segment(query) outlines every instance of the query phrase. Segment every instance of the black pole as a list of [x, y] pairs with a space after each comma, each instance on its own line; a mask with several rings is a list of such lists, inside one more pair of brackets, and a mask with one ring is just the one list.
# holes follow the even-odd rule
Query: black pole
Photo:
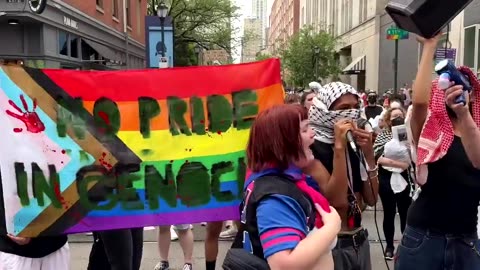
[[166, 45], [164, 41], [164, 26], [165, 18], [160, 18], [161, 22], [161, 35], [162, 47], [162, 51], [161, 53], [162, 57], [165, 57], [165, 47]]
[[395, 97], [397, 96], [398, 78], [398, 47], [399, 41], [397, 38], [395, 41], [395, 46], [394, 71], [394, 83], [393, 96]]

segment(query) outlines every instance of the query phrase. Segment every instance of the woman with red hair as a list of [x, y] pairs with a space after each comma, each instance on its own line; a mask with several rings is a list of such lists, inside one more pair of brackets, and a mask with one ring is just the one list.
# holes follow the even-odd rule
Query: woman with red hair
[[[336, 236], [340, 229], [341, 222], [339, 216], [335, 210], [329, 206], [328, 201], [319, 193], [307, 185], [302, 169], [308, 166], [314, 159], [310, 147], [314, 140], [314, 131], [309, 127], [306, 109], [299, 105], [279, 105], [265, 110], [258, 115], [251, 129], [247, 149], [248, 167], [249, 171], [245, 183], [245, 198], [241, 215], [246, 230], [240, 234], [244, 236], [243, 243], [243, 248], [268, 262], [270, 269], [328, 269], [333, 270], [333, 262], [331, 250], [335, 244]], [[269, 194], [258, 199], [260, 194], [256, 190], [269, 185], [275, 190], [282, 186], [286, 187], [285, 193], [277, 193], [266, 190]], [[301, 198], [297, 200], [287, 195], [293, 190], [298, 190], [308, 203], [307, 208]], [[246, 210], [254, 212], [253, 218], [256, 222], [253, 227], [248, 225], [248, 216], [253, 214]], [[254, 209], [250, 206], [251, 200], [256, 200]], [[261, 243], [260, 251], [253, 243]], [[305, 208], [310, 209], [310, 213], [306, 212]]]

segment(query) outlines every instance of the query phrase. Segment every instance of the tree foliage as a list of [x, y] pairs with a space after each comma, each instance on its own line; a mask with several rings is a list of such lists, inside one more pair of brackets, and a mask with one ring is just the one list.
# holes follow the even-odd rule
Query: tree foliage
[[[197, 63], [196, 56], [193, 48], [197, 45], [205, 49], [214, 48], [220, 48], [231, 54], [233, 49], [241, 40], [234, 40], [234, 33], [239, 30], [232, 26], [232, 21], [239, 18], [239, 8], [232, 4], [231, 0], [164, 0], [165, 4], [169, 7], [169, 16], [173, 17], [174, 27], [175, 59], [175, 66], [193, 65]], [[161, 0], [148, 0], [148, 13], [151, 15], [156, 15], [156, 9]]]
[[284, 67], [286, 70], [287, 82], [292, 85], [299, 86], [306, 86], [310, 81], [315, 81], [321, 78], [326, 78], [340, 74], [340, 69], [335, 57], [336, 53], [335, 50], [338, 40], [327, 32], [322, 30], [317, 31], [311, 26], [307, 26], [294, 35], [287, 43], [284, 50], [280, 53]]
[[260, 52], [256, 54], [256, 60], [259, 61], [268, 59], [273, 57], [273, 56], [267, 53], [264, 53]]

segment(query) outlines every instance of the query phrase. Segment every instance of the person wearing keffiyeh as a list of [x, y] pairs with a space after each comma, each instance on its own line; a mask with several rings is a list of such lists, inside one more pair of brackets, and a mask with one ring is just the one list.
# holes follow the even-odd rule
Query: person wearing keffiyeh
[[377, 158], [379, 166], [379, 195], [382, 202], [384, 214], [383, 217], [383, 229], [387, 245], [383, 254], [387, 260], [393, 260], [394, 254], [394, 245], [395, 219], [397, 212], [397, 206], [400, 219], [402, 233], [406, 225], [407, 212], [412, 200], [410, 195], [412, 190], [410, 183], [410, 178], [409, 169], [411, 162], [409, 151], [409, 147], [392, 136], [392, 127], [404, 127], [405, 121], [405, 114], [402, 108], [391, 108], [386, 111], [384, 119], [386, 126], [382, 133], [377, 136], [374, 146], [375, 157]]
[[[434, 57], [440, 35], [431, 39], [417, 38], [423, 45], [422, 57], [413, 87], [412, 108], [410, 123], [412, 140], [416, 147], [417, 161], [417, 182], [421, 187], [420, 193], [409, 209], [406, 228], [401, 242], [397, 250], [395, 270], [438, 270], [442, 269], [463, 270], [480, 269], [480, 242], [478, 238], [476, 225], [480, 195], [480, 83], [474, 73], [468, 67], [460, 67], [459, 71], [465, 75], [472, 85], [472, 91], [463, 91], [462, 86], [456, 85], [452, 82], [451, 87], [444, 91], [437, 87], [437, 80], [431, 83], [431, 75]], [[465, 104], [454, 102], [459, 95], [464, 95], [467, 101]]]
[[[315, 141], [311, 148], [316, 161], [307, 171], [318, 183], [322, 193], [337, 210], [342, 218], [342, 230], [338, 236], [338, 243], [333, 252], [334, 261], [336, 270], [350, 269], [371, 270], [370, 251], [368, 240], [368, 232], [362, 228], [361, 219], [361, 212], [365, 203], [371, 206], [375, 205], [378, 197], [378, 170], [376, 166], [373, 149], [373, 133], [356, 127], [356, 122], [361, 116], [359, 97], [358, 93], [352, 86], [339, 82], [335, 82], [324, 85], [313, 100], [313, 105], [309, 111], [309, 122], [315, 133]], [[351, 131], [358, 146], [358, 154], [349, 148], [346, 138], [347, 131]], [[366, 161], [366, 168], [361, 162], [360, 158]]]

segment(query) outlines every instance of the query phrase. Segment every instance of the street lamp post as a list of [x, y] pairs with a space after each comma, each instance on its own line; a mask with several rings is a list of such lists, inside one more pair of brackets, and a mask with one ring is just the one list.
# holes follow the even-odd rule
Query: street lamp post
[[194, 49], [197, 59], [197, 66], [201, 65], [200, 64], [200, 59], [201, 47], [197, 44], [196, 44]]
[[158, 6], [157, 11], [157, 15], [160, 19], [161, 27], [161, 40], [162, 44], [161, 49], [161, 56], [164, 57], [165, 57], [165, 52], [166, 46], [165, 42], [164, 29], [165, 18], [167, 17], [168, 13], [168, 8], [164, 2], [162, 1]]
[[319, 80], [318, 79], [318, 62], [320, 50], [321, 49], [317, 46], [314, 47], [315, 59], [315, 81]]

